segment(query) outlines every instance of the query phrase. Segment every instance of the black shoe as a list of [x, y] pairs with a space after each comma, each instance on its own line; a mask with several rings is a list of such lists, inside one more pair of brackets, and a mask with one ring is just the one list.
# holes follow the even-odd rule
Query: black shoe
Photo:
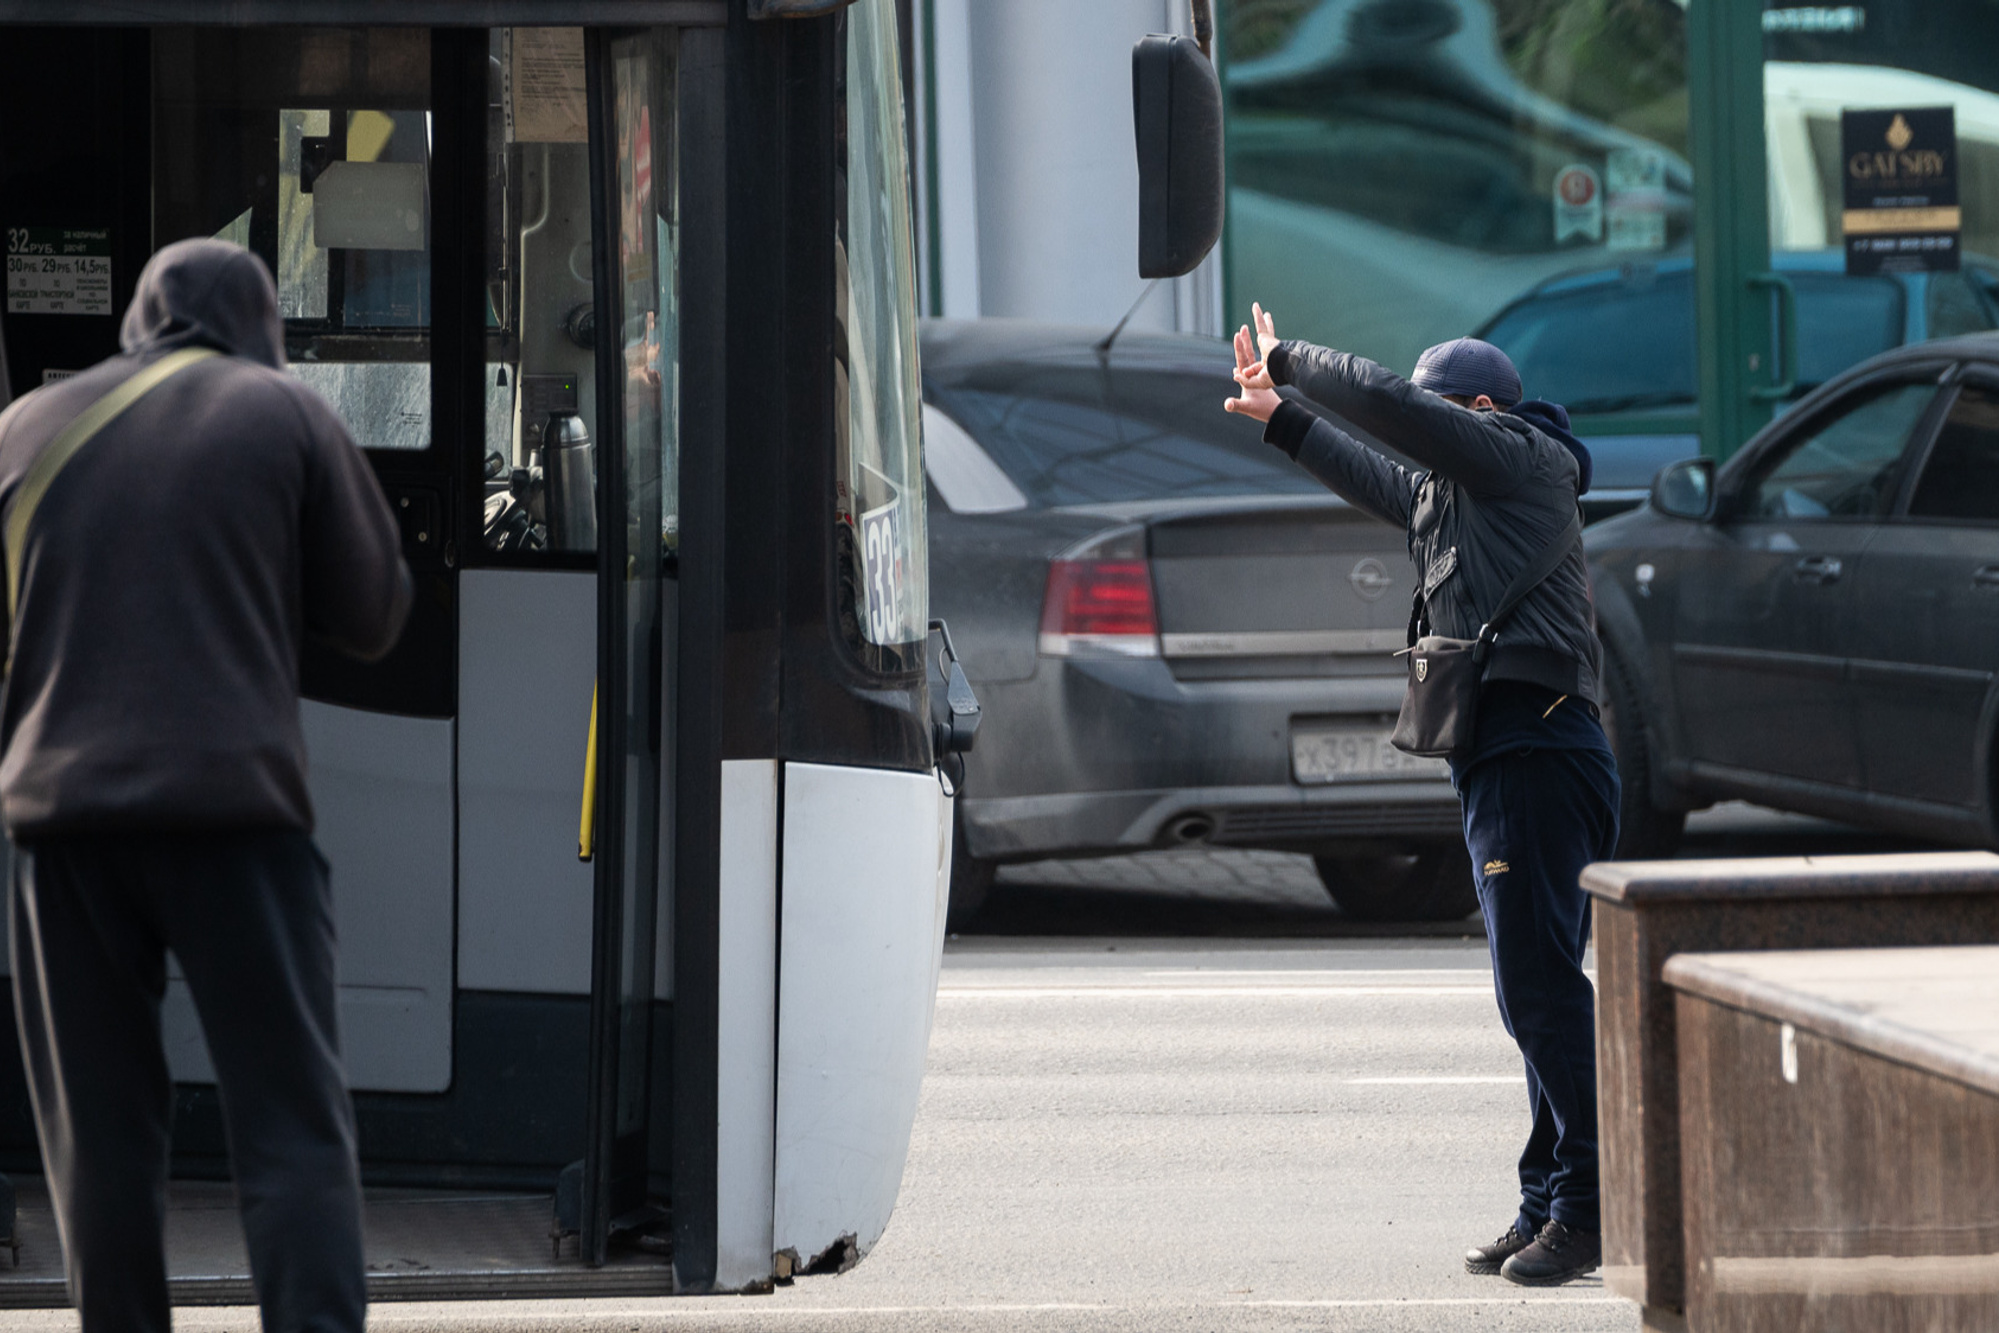
[[1477, 1275], [1497, 1275], [1505, 1261], [1531, 1244], [1534, 1238], [1520, 1230], [1520, 1225], [1516, 1220], [1494, 1241], [1486, 1245], [1469, 1249], [1465, 1252], [1465, 1267], [1467, 1272]]
[[1503, 1262], [1500, 1272], [1506, 1279], [1520, 1285], [1547, 1286], [1564, 1284], [1597, 1269], [1601, 1260], [1600, 1233], [1570, 1228], [1558, 1221], [1552, 1220], [1545, 1224], [1533, 1242]]

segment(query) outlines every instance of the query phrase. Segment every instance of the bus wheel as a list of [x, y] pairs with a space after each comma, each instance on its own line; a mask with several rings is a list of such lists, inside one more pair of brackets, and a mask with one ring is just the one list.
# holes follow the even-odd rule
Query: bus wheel
[[1456, 921], [1479, 909], [1468, 851], [1461, 843], [1439, 844], [1412, 855], [1318, 856], [1313, 858], [1321, 883], [1342, 912], [1353, 920], [1378, 923]]
[[950, 882], [946, 921], [946, 932], [956, 933], [968, 926], [983, 909], [995, 879], [997, 868], [994, 863], [973, 858], [966, 850], [962, 819], [954, 831]]

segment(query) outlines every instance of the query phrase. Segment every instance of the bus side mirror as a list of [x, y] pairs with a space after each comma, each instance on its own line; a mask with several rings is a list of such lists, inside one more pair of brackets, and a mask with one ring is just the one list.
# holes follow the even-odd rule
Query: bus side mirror
[[1715, 462], [1708, 458], [1698, 458], [1667, 465], [1653, 479], [1650, 495], [1651, 506], [1659, 512], [1672, 517], [1704, 521], [1713, 516], [1715, 509]]
[[1224, 215], [1222, 106], [1221, 92], [1214, 67], [1190, 37], [1154, 34], [1140, 39], [1133, 48], [1133, 100], [1139, 175], [1139, 269], [1142, 279], [1176, 277], [1193, 271], [1220, 238]]

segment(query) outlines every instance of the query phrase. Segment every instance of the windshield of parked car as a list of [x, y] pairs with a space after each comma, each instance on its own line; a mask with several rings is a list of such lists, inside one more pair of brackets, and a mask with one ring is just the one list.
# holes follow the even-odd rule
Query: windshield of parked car
[[[1662, 272], [1645, 265], [1621, 273], [1557, 284], [1504, 312], [1481, 336], [1505, 350], [1518, 366], [1526, 394], [1562, 403], [1573, 413], [1606, 412], [1691, 403], [1697, 400], [1695, 304], [1690, 274], [1684, 269]], [[1890, 277], [1849, 278], [1834, 272], [1787, 273], [1798, 294], [1798, 390], [1799, 394], [1866, 358], [1901, 343], [1906, 315], [1902, 283]]]
[[1223, 413], [1221, 405], [1233, 386], [1225, 373], [1112, 371], [1108, 376], [1093, 368], [1002, 366], [933, 389], [932, 397], [991, 457], [1037, 508], [1185, 497], [1323, 493], [1323, 486], [1260, 438], [1259, 424]]

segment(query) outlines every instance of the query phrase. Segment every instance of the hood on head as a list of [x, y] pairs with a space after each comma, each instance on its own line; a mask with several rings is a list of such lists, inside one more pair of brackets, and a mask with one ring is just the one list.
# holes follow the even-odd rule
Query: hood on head
[[1593, 466], [1590, 450], [1570, 431], [1568, 414], [1564, 406], [1543, 400], [1526, 400], [1507, 410], [1563, 444], [1575, 458], [1579, 468], [1577, 493], [1579, 497], [1590, 490]]
[[281, 370], [285, 365], [282, 327], [274, 284], [263, 262], [243, 247], [216, 239], [193, 239], [174, 243], [157, 252], [143, 269], [121, 327], [120, 342], [126, 353], [168, 351], [191, 345], [207, 346]]

